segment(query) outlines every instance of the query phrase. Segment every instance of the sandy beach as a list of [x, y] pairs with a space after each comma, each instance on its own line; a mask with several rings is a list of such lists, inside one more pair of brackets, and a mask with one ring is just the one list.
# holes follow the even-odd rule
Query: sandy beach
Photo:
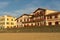
[[60, 33], [0, 33], [0, 40], [60, 40]]

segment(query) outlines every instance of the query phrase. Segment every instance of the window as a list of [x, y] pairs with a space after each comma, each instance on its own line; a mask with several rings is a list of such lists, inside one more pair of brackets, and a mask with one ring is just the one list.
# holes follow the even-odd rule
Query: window
[[12, 26], [11, 27], [12, 29]]
[[55, 14], [55, 18], [58, 18], [57, 14], [56, 16]]
[[17, 22], [19, 21], [18, 19]]
[[13, 19], [10, 20], [13, 21]]
[[36, 24], [39, 26], [39, 23]]
[[24, 19], [24, 23], [26, 20], [27, 19]]
[[50, 25], [52, 25], [52, 22], [47, 23]]
[[50, 16], [50, 19], [52, 19], [52, 16]]
[[8, 17], [7, 20], [9, 20]]
[[29, 19], [26, 20], [29, 21]]
[[21, 18], [20, 21], [21, 22], [22, 22]]
[[41, 11], [40, 14], [43, 15], [44, 15], [44, 11]]
[[30, 25], [33, 26], [33, 24]]
[[46, 25], [46, 22], [44, 22], [44, 25]]
[[24, 22], [27, 22], [27, 19], [24, 19]]
[[47, 19], [49, 19], [49, 16], [47, 16]]
[[37, 15], [41, 14], [39, 13], [41, 12], [37, 12]]
[[9, 24], [9, 22], [6, 23]]
[[9, 26], [6, 27], [9, 28]]
[[17, 26], [18, 28], [18, 25]]
[[11, 23], [12, 26], [14, 23]]
[[55, 21], [55, 25], [58, 25], [60, 23], [56, 22]]

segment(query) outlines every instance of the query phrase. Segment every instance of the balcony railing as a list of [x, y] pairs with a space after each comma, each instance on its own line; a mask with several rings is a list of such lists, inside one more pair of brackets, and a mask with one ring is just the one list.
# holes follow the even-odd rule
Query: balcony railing
[[26, 23], [31, 22], [36, 22], [45, 21], [45, 19], [41, 18], [43, 19], [39, 18], [41, 19], [32, 19], [22, 22], [24, 23], [28, 22]]
[[35, 27], [40, 26], [44, 26], [46, 24], [38, 24], [40, 25], [36, 24], [34, 25], [30, 24], [32, 25], [24, 25], [24, 27], [32, 27], [37, 26]]
[[60, 18], [53, 18], [51, 19], [47, 19], [45, 20], [52, 21], [50, 20], [54, 21], [53, 20], [57, 21], [55, 20], [60, 20]]

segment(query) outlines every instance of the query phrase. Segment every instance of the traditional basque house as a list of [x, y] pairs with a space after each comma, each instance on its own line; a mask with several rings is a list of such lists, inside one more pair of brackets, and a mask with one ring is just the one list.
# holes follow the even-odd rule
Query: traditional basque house
[[59, 20], [60, 16], [60, 12], [55, 11], [51, 10], [44, 9], [40, 8], [39, 8], [33, 12], [31, 16], [31, 14], [24, 14], [15, 20], [17, 20], [17, 27], [34, 27], [37, 26], [35, 27], [41, 26], [48, 25], [46, 26], [51, 25], [60, 24]]

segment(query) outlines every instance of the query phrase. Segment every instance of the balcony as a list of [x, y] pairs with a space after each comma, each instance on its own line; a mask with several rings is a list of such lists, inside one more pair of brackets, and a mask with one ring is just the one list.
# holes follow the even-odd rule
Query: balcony
[[38, 19], [32, 19], [22, 22], [25, 23], [29, 23], [32, 22], [30, 23], [34, 22], [38, 22], [46, 20], [42, 18]]

